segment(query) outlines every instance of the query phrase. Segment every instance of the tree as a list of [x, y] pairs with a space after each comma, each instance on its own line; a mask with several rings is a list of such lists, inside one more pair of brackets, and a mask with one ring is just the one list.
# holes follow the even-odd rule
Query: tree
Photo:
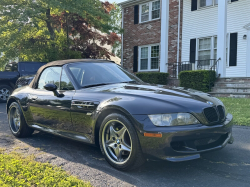
[[[115, 3], [113, 4], [115, 8], [111, 10], [111, 13], [110, 14], [113, 21], [113, 23], [112, 23], [115, 27], [120, 29], [121, 32], [119, 33], [123, 32], [121, 25], [122, 20], [122, 16], [121, 11], [122, 13], [121, 7], [119, 6]], [[117, 57], [121, 58], [121, 40], [117, 40], [112, 47], [112, 53], [114, 53]]]
[[[121, 32], [120, 28], [115, 25], [112, 18], [113, 12], [116, 11], [115, 6], [107, 2], [102, 2], [98, 0], [11, 0], [1, 0], [0, 9], [0, 43], [0, 54], [2, 51], [4, 55], [0, 59], [0, 66], [4, 65], [8, 60], [18, 57], [22, 60], [29, 61], [43, 61], [47, 62], [60, 59], [75, 58], [99, 58], [104, 57], [109, 58], [112, 54], [103, 47], [104, 44], [112, 45], [121, 40], [116, 33]], [[69, 33], [69, 40], [67, 40], [67, 30]]]

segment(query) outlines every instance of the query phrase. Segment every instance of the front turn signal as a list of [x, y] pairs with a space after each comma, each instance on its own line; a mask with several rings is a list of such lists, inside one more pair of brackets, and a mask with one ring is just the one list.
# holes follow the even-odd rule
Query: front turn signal
[[158, 133], [144, 133], [144, 136], [147, 137], [161, 138], [162, 138], [162, 134]]

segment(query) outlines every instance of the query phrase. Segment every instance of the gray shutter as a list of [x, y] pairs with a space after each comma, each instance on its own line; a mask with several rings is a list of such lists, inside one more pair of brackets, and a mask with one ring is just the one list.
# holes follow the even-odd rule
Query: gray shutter
[[190, 42], [190, 63], [195, 63], [196, 57], [196, 39], [191, 39]]
[[197, 8], [198, 0], [191, 0], [191, 11], [193, 11], [197, 10]]
[[134, 8], [134, 24], [138, 24], [139, 22], [139, 5], [135, 5]]
[[229, 66], [237, 66], [237, 49], [238, 33], [231, 33], [230, 36], [230, 49]]
[[134, 46], [134, 54], [133, 67], [133, 72], [138, 72], [138, 46]]

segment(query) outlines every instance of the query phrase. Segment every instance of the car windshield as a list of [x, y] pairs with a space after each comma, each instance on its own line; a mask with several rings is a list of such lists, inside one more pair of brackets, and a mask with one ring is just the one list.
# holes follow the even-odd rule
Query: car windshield
[[78, 83], [83, 88], [96, 86], [109, 84], [124, 83], [138, 83], [142, 84], [143, 82], [138, 78], [134, 75], [128, 72], [116, 64], [112, 63], [100, 63], [96, 62], [98, 63], [78, 63], [70, 64], [68, 67], [75, 79]]

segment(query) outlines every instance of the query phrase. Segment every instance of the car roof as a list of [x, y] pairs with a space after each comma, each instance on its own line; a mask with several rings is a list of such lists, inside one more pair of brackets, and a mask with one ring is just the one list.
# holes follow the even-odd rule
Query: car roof
[[39, 69], [36, 74], [34, 79], [33, 80], [30, 84], [30, 88], [31, 87], [35, 88], [37, 86], [35, 85], [38, 80], [39, 76], [43, 70], [47, 68], [48, 67], [60, 66], [60, 67], [66, 64], [83, 62], [92, 63], [106, 63], [104, 62], [112, 63], [116, 63], [113, 61], [106, 60], [100, 59], [71, 59], [67, 60], [61, 60], [50, 62], [39, 68]]
[[91, 62], [89, 63], [94, 62], [92, 63], [97, 62], [108, 62], [114, 63], [116, 62], [107, 60], [99, 59], [70, 59], [68, 60], [64, 60], [54, 61], [46, 64], [47, 68], [49, 66], [62, 66], [66, 64], [77, 62]]

